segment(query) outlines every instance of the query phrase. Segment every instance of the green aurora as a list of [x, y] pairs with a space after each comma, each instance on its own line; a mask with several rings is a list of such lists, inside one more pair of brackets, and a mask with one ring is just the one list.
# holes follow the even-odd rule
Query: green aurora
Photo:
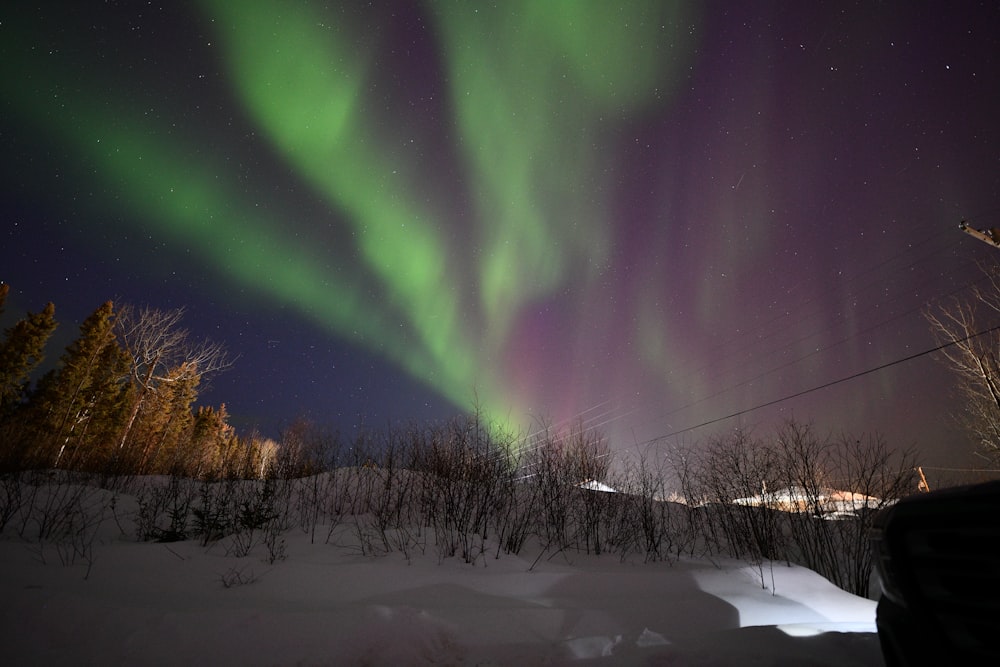
[[[297, 308], [341, 337], [385, 356], [460, 406], [474, 393], [493, 416], [528, 410], [504, 386], [495, 366], [521, 307], [575, 285], [597, 280], [610, 248], [608, 208], [602, 200], [603, 128], [668, 96], [672, 72], [691, 49], [683, 39], [691, 17], [657, 13], [658, 2], [631, 3], [626, 11], [601, 3], [556, 2], [480, 7], [475, 3], [435, 3], [429, 15], [439, 32], [454, 131], [464, 169], [461, 183], [433, 182], [440, 198], [456, 187], [465, 188], [476, 206], [460, 220], [445, 208], [427, 206], [419, 159], [401, 160], [371, 110], [372, 63], [383, 44], [357, 37], [365, 33], [347, 17], [336, 26], [317, 4], [262, 2], [248, 7], [221, 0], [203, 3], [204, 16], [220, 45], [225, 69], [247, 113], [295, 173], [334, 208], [338, 223], [349, 225], [353, 248], [324, 248], [312, 238], [292, 239], [282, 229], [290, 220], [301, 227], [292, 210], [262, 214], [232, 176], [223, 158], [199, 151], [199, 137], [162, 126], [141, 113], [125, 88], [111, 86], [105, 98], [91, 94], [103, 84], [77, 85], [58, 67], [35, 66], [36, 91], [63, 90], [58, 110], [42, 94], [7, 90], [23, 119], [72, 148], [78, 165], [93, 165], [83, 176], [128, 207], [150, 235], [194, 254], [233, 284]], [[648, 45], [661, 39], [664, 25], [675, 45], [668, 60]], [[471, 283], [462, 275], [467, 255], [477, 258]], [[447, 231], [457, 222], [471, 230], [459, 238]], [[350, 262], [355, 271], [330, 270], [340, 262]], [[379, 291], [378, 306], [373, 308], [372, 284]]]
[[243, 360], [205, 399], [227, 401], [246, 427], [259, 419], [273, 429], [297, 411], [357, 424], [365, 412], [438, 417], [476, 404], [494, 421], [521, 431], [539, 422], [606, 424], [617, 447], [661, 442], [718, 419], [772, 405], [739, 423], [814, 418], [833, 429], [895, 428], [904, 441], [947, 441], [946, 427], [914, 422], [912, 413], [935, 414], [946, 373], [927, 359], [787, 402], [780, 400], [933, 346], [921, 309], [968, 284], [974, 257], [952, 234], [951, 222], [983, 210], [995, 191], [996, 39], [989, 18], [975, 25], [955, 11], [934, 18], [892, 5], [743, 5], [662, 1], [540, 0], [363, 3], [196, 0], [167, 4], [46, 1], [7, 8], [0, 22], [0, 141], [7, 151], [4, 213], [14, 222], [0, 239], [0, 275], [30, 310], [49, 299], [81, 312], [117, 295], [159, 305], [190, 303], [205, 336], [217, 331]]

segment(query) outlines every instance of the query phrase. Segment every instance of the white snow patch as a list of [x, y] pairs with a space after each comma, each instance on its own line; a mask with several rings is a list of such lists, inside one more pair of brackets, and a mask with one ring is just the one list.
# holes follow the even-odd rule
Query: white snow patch
[[[671, 565], [567, 553], [539, 555], [539, 547], [528, 546], [520, 556], [495, 557], [495, 545], [472, 566], [455, 557], [440, 561], [432, 546], [408, 559], [395, 552], [379, 557], [364, 557], [346, 524], [330, 545], [294, 528], [285, 534], [287, 558], [269, 565], [263, 544], [243, 558], [227, 555], [223, 540], [205, 547], [198, 542], [138, 543], [108, 518], [97, 530], [91, 554], [63, 566], [57, 545], [23, 542], [8, 529], [0, 540], [0, 588], [5, 594], [0, 611], [0, 636], [5, 664], [200, 665], [595, 665], [754, 666], [882, 667], [874, 625], [875, 603], [847, 594], [806, 568], [765, 564], [763, 572], [740, 562], [679, 561]], [[122, 497], [117, 506], [120, 515], [133, 500]]]

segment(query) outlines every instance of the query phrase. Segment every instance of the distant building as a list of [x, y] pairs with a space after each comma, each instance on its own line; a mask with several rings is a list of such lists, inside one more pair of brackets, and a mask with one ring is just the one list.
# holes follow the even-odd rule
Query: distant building
[[771, 492], [766, 491], [756, 496], [733, 499], [734, 504], [749, 506], [768, 507], [782, 511], [817, 514], [823, 518], [834, 519], [854, 517], [861, 510], [879, 508], [882, 503], [880, 499], [855, 492], [830, 489], [818, 489], [813, 491], [797, 486], [791, 486]]

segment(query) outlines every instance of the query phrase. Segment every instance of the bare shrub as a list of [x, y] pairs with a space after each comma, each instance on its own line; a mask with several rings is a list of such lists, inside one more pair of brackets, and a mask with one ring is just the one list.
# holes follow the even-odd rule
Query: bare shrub
[[548, 428], [541, 428], [530, 438], [525, 451], [522, 465], [523, 479], [535, 487], [534, 492], [538, 507], [538, 532], [544, 551], [560, 552], [567, 549], [581, 548], [589, 552], [601, 552], [601, 517], [606, 508], [602, 497], [584, 489], [606, 478], [610, 465], [610, 454], [605, 440], [598, 433], [585, 430], [579, 425], [566, 432], [556, 432]]
[[72, 530], [81, 521], [88, 523], [92, 520], [89, 515], [103, 515], [103, 496], [98, 488], [88, 485], [88, 476], [60, 471], [37, 471], [23, 473], [17, 477], [23, 488], [18, 492], [22, 501], [20, 505], [18, 534], [22, 537], [44, 541]]
[[832, 481], [830, 475], [834, 460], [831, 442], [818, 437], [810, 426], [788, 421], [777, 433], [776, 446], [780, 455], [780, 474], [781, 486], [788, 495], [788, 500], [783, 502], [781, 508], [789, 513], [789, 527], [793, 550], [792, 559], [826, 576], [836, 572], [838, 557], [835, 535], [829, 524], [822, 520], [824, 512], [824, 499]]
[[191, 509], [194, 520], [194, 532], [198, 536], [203, 547], [220, 539], [231, 531], [233, 524], [233, 504], [237, 495], [237, 490], [240, 480], [231, 478], [220, 481], [203, 480], [199, 488], [199, 502]]
[[232, 528], [227, 545], [227, 554], [242, 557], [247, 556], [259, 544], [263, 544], [267, 547], [270, 563], [283, 558], [284, 542], [280, 535], [290, 527], [289, 512], [289, 498], [292, 485], [289, 481], [275, 478], [269, 478], [261, 481], [245, 481], [238, 484], [235, 494], [229, 496]]
[[513, 471], [506, 450], [506, 443], [497, 441], [487, 426], [475, 415], [466, 419], [456, 419], [442, 427], [425, 432], [418, 440], [413, 452], [412, 466], [420, 474], [419, 502], [424, 520], [433, 530], [439, 559], [457, 556], [470, 563], [476, 562], [485, 552], [485, 543], [490, 531], [497, 523], [494, 518], [495, 512], [505, 504], [499, 498], [500, 489], [510, 490]]
[[702, 459], [691, 446], [681, 446], [677, 445], [668, 451], [666, 457], [666, 466], [671, 472], [680, 492], [672, 494], [675, 504], [680, 505], [680, 511], [671, 514], [672, 533], [677, 556], [686, 555], [690, 557], [701, 556], [718, 549], [712, 528], [707, 523], [707, 514], [704, 508], [708, 503], [708, 493], [702, 486], [703, 476], [700, 469]]
[[754, 498], [767, 497], [768, 487], [773, 488], [777, 466], [773, 451], [745, 430], [738, 429], [729, 436], [710, 440], [705, 452], [700, 484], [713, 506], [713, 518], [722, 536], [721, 545], [731, 557], [743, 559], [759, 567], [762, 561], [781, 558], [781, 537], [775, 518], [766, 503], [752, 502]]
[[246, 566], [234, 566], [219, 575], [219, 580], [224, 589], [228, 589], [255, 583], [259, 580], [253, 569]]
[[619, 536], [615, 541], [622, 556], [630, 552], [641, 553], [647, 562], [652, 561], [668, 560], [673, 553], [676, 527], [671, 521], [671, 504], [666, 501], [666, 471], [662, 463], [654, 463], [648, 454], [642, 454], [623, 463], [625, 472], [618, 486], [622, 499], [616, 503], [624, 509], [614, 518], [620, 527]]
[[789, 422], [779, 431], [777, 444], [782, 454], [782, 473], [789, 488], [796, 491], [799, 500], [790, 508], [789, 525], [793, 548], [791, 558], [826, 577], [837, 586], [860, 596], [868, 595], [873, 566], [867, 536], [875, 513], [916, 489], [916, 466], [912, 451], [895, 452], [889, 449], [883, 438], [876, 434], [855, 438], [845, 435], [837, 439], [819, 438], [811, 427]]
[[522, 456], [513, 446], [505, 445], [504, 455], [499, 462], [503, 473], [498, 482], [495, 499], [493, 517], [493, 530], [497, 543], [496, 558], [503, 551], [509, 554], [519, 554], [530, 536], [536, 531], [536, 522], [540, 500], [539, 487], [523, 476], [521, 466]]
[[188, 539], [188, 524], [190, 512], [197, 493], [195, 483], [191, 480], [173, 476], [165, 481], [160, 477], [151, 478], [138, 488], [136, 493], [138, 508], [135, 518], [136, 536], [139, 541], [153, 540], [163, 542], [179, 541]]
[[[875, 512], [915, 489], [913, 452], [894, 452], [879, 435], [855, 438], [844, 435], [838, 439], [820, 437], [810, 425], [787, 421], [771, 439], [760, 439], [740, 430], [708, 442], [703, 449], [674, 450], [670, 463], [686, 498], [685, 522], [668, 522], [676, 528], [672, 538], [687, 546], [678, 549], [694, 555], [696, 543], [704, 555], [720, 554], [742, 559], [755, 566], [766, 588], [766, 569], [776, 561], [796, 562], [816, 571], [841, 588], [862, 596], [867, 594], [873, 567], [866, 537]], [[701, 536], [695, 540], [690, 532], [694, 527]]]
[[287, 479], [308, 477], [332, 470], [342, 464], [343, 449], [338, 435], [305, 419], [300, 419], [284, 430], [278, 450], [271, 460], [267, 470], [267, 476]]
[[24, 500], [22, 494], [22, 485], [20, 479], [20, 475], [15, 473], [2, 473], [0, 476], [0, 534], [9, 521], [21, 511]]
[[[45, 563], [47, 551], [54, 551], [60, 563], [67, 566], [82, 563], [87, 565], [85, 579], [89, 574], [95, 561], [94, 546], [99, 531], [113, 502], [114, 495], [92, 484], [89, 476], [61, 471], [23, 472], [5, 483], [9, 485], [8, 492], [17, 499], [10, 516], [19, 536], [33, 544], [38, 558]], [[14, 490], [15, 482], [19, 488]]]
[[[339, 438], [324, 431], [299, 435], [300, 441], [308, 444], [299, 446], [299, 455], [300, 461], [295, 467], [310, 470], [311, 474], [303, 475], [296, 484], [294, 495], [296, 499], [295, 506], [297, 512], [299, 526], [310, 535], [310, 542], [315, 544], [317, 528], [321, 521], [339, 518], [339, 513], [332, 516], [329, 511], [331, 498], [337, 493], [336, 484], [338, 477], [334, 473], [342, 462], [342, 446]], [[312, 453], [307, 456], [302, 455], [303, 450]]]

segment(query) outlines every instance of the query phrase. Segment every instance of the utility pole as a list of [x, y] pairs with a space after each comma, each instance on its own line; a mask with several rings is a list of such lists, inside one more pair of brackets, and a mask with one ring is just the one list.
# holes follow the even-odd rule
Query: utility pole
[[959, 228], [963, 231], [972, 236], [995, 247], [1000, 247], [1000, 229], [994, 228], [983, 230], [977, 230], [971, 227], [964, 220], [959, 223]]
[[920, 481], [918, 484], [918, 491], [925, 492], [929, 492], [930, 488], [923, 471], [921, 466], [917, 466], [916, 470], [919, 473]]

